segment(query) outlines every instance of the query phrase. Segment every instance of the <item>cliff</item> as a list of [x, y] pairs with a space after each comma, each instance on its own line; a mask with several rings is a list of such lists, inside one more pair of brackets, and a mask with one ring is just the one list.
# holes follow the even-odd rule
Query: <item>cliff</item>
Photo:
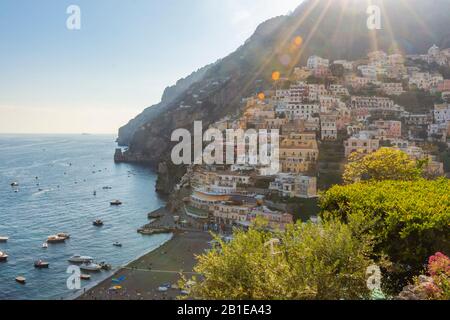
[[[450, 0], [411, 0], [407, 1], [387, 0], [375, 0], [371, 3], [382, 7], [382, 30], [369, 31], [366, 25], [368, 16], [366, 12], [368, 4], [366, 0], [310, 0], [302, 3], [291, 15], [277, 17], [262, 23], [245, 43], [233, 53], [218, 62], [203, 69], [172, 90], [168, 89], [162, 103], [147, 110], [119, 131], [119, 142], [130, 147], [123, 160], [135, 161], [137, 159], [153, 164], [156, 168], [162, 162], [164, 170], [160, 170], [160, 191], [169, 193], [176, 182], [183, 172], [183, 168], [171, 168], [169, 156], [174, 143], [170, 143], [171, 132], [178, 128], [192, 129], [193, 120], [202, 120], [205, 127], [226, 115], [239, 112], [242, 98], [255, 94], [261, 90], [272, 88], [271, 75], [275, 69], [284, 74], [289, 74], [295, 66], [305, 63], [308, 57], [314, 54], [331, 59], [347, 59], [351, 60], [363, 57], [370, 51], [383, 50], [387, 52], [416, 53], [424, 53], [434, 43], [442, 47], [450, 47]], [[300, 35], [304, 39], [300, 49], [292, 50], [293, 38]]]

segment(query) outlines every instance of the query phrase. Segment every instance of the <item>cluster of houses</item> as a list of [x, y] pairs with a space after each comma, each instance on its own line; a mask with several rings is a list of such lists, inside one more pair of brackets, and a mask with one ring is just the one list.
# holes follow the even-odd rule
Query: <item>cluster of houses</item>
[[[338, 60], [333, 62], [317, 56], [309, 57], [306, 67], [297, 67], [290, 76], [276, 81], [273, 88], [243, 100], [243, 112], [238, 116], [224, 118], [212, 126], [224, 130], [233, 128], [278, 130], [280, 135], [279, 152], [280, 171], [276, 173], [267, 172], [265, 167], [256, 165], [192, 165], [183, 179], [193, 190], [191, 196], [185, 199], [185, 212], [192, 217], [211, 221], [222, 227], [231, 226], [246, 227], [259, 217], [266, 218], [271, 228], [282, 229], [293, 220], [293, 216], [284, 210], [274, 208], [273, 202], [266, 200], [268, 195], [276, 195], [281, 198], [311, 199], [317, 197], [317, 178], [319, 155], [319, 146], [323, 143], [343, 143], [343, 156], [348, 157], [354, 152], [373, 153], [383, 146], [400, 149], [415, 159], [428, 159], [428, 169], [435, 175], [444, 175], [444, 165], [422, 147], [427, 143], [440, 142], [450, 145], [450, 79], [444, 79], [443, 74], [423, 70], [420, 66], [432, 64], [450, 67], [450, 49], [442, 50], [433, 45], [426, 55], [405, 56], [398, 54], [387, 54], [381, 51], [369, 53], [366, 59], [355, 61]], [[395, 103], [397, 97], [411, 90], [424, 92], [438, 97], [439, 101], [429, 113], [418, 114], [407, 112], [405, 107]]]

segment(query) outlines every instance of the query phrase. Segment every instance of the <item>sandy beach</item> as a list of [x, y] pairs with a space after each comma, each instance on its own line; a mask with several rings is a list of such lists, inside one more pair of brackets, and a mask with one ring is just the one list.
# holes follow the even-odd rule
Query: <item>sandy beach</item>
[[[209, 232], [191, 229], [174, 233], [173, 238], [155, 250], [130, 263], [126, 266], [120, 269], [113, 275], [87, 291], [77, 298], [79, 300], [168, 300], [175, 299], [182, 294], [179, 289], [170, 289], [165, 292], [161, 292], [157, 289], [164, 284], [177, 284], [181, 273], [187, 277], [193, 276], [193, 268], [196, 264], [196, 260], [195, 256], [204, 252], [204, 250], [210, 247], [208, 243], [212, 238]], [[115, 286], [121, 286], [116, 290], [111, 289]]]

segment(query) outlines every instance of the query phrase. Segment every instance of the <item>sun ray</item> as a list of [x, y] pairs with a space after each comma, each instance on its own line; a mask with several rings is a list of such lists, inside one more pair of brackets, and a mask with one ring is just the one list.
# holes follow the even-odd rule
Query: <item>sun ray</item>
[[[312, 6], [311, 4], [305, 13], [293, 26], [291, 31], [287, 32], [285, 38], [280, 41], [280, 46], [284, 46], [291, 40], [299, 26], [303, 23], [308, 16], [317, 6], [319, 1], [315, 0]], [[243, 87], [241, 91], [240, 89], [240, 94], [245, 93], [248, 89], [256, 80], [267, 67], [267, 66], [274, 58], [277, 54], [276, 50], [275, 52], [271, 53], [265, 62], [264, 61], [257, 71], [252, 74], [254, 74], [247, 83]], [[237, 103], [234, 99], [232, 103]], [[241, 95], [236, 95], [237, 98]]]
[[307, 37], [305, 41], [304, 40], [304, 44], [300, 49], [300, 51], [297, 57], [296, 62], [298, 63], [305, 49], [306, 47], [307, 49], [308, 44], [311, 40], [315, 34], [323, 19], [328, 11], [333, 0], [328, 0], [323, 11], [321, 13], [319, 17], [313, 27], [311, 31], [309, 32]]

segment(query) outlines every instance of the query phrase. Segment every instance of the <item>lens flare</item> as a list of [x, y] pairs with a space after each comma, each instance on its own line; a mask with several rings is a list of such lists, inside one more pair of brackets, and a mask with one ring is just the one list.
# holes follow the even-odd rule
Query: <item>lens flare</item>
[[277, 81], [280, 79], [281, 75], [279, 71], [274, 71], [272, 74], [272, 80]]
[[294, 39], [294, 44], [299, 47], [301, 46], [303, 42], [303, 38], [300, 36], [296, 36]]

